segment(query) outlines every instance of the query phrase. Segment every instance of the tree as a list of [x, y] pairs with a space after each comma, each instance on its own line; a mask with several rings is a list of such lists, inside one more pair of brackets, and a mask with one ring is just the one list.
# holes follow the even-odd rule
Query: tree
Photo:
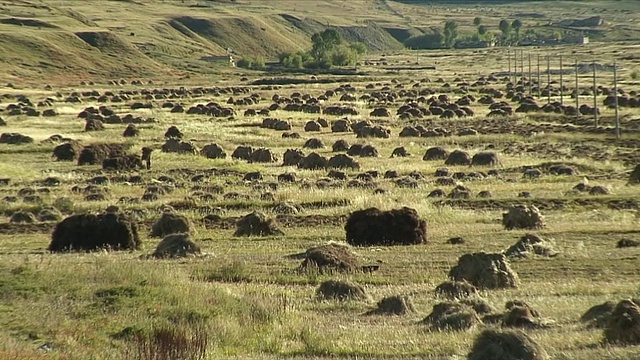
[[321, 32], [313, 34], [312, 39], [312, 45], [311, 54], [316, 61], [319, 61], [326, 58], [330, 52], [336, 49], [342, 43], [342, 39], [340, 35], [336, 30], [332, 29], [327, 29]]
[[481, 24], [478, 28], [478, 33], [480, 36], [484, 36], [486, 35], [488, 30], [486, 26], [482, 25]]
[[511, 27], [512, 28], [515, 30], [516, 40], [517, 41], [521, 40], [520, 39], [520, 31], [523, 24], [522, 23], [519, 19], [517, 19], [512, 22]]
[[479, 17], [475, 17], [477, 18], [474, 18], [473, 22], [474, 26], [479, 27], [481, 25], [482, 21], [483, 20]]
[[458, 24], [454, 21], [448, 21], [445, 23], [444, 30], [444, 43], [445, 47], [450, 48], [452, 48], [454, 45], [458, 36], [457, 27], [458, 29]]
[[511, 31], [511, 25], [508, 21], [503, 19], [504, 20], [501, 20], [499, 24], [499, 28], [503, 35], [503, 40], [506, 41], [509, 37], [509, 35]]
[[433, 32], [435, 33], [421, 35], [412, 37], [408, 39], [404, 42], [405, 47], [413, 49], [437, 49], [442, 48], [443, 42], [443, 35], [439, 32]]

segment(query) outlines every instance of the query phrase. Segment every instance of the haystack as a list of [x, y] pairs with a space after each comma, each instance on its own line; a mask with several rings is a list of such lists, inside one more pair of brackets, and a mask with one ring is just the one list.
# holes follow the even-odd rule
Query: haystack
[[396, 315], [400, 316], [405, 315], [416, 313], [416, 310], [412, 300], [409, 296], [394, 295], [396, 296], [389, 296], [382, 299], [377, 303], [377, 307], [365, 313], [364, 315]]
[[352, 300], [367, 300], [368, 296], [365, 291], [365, 290], [361, 285], [344, 281], [333, 280], [329, 280], [322, 283], [319, 287], [316, 292], [318, 299], [323, 300], [337, 300], [341, 301]]
[[273, 153], [271, 149], [265, 148], [258, 148], [253, 151], [249, 157], [248, 161], [251, 163], [268, 163], [277, 162], [278, 160], [277, 156]]
[[195, 256], [201, 254], [201, 249], [197, 244], [190, 240], [189, 234], [182, 233], [180, 234], [173, 234], [165, 236], [161, 242], [157, 246], [152, 256], [156, 258], [178, 258], [191, 256]]
[[228, 156], [227, 155], [223, 148], [217, 144], [216, 143], [212, 143], [212, 144], [205, 145], [200, 151], [200, 155], [210, 159], [224, 159]]
[[59, 221], [62, 219], [62, 215], [60, 211], [56, 208], [54, 207], [45, 207], [38, 212], [37, 217], [38, 221], [44, 222], [55, 221]]
[[488, 253], [480, 252], [478, 253], [465, 254], [458, 259], [458, 264], [450, 270], [449, 275], [454, 281], [466, 281], [481, 289], [514, 288], [518, 286], [518, 279], [517, 275], [510, 267], [504, 254], [500, 253]]
[[335, 152], [339, 152], [348, 151], [350, 147], [350, 146], [346, 140], [339, 139], [341, 140], [337, 140], [332, 146], [332, 151]]
[[139, 249], [141, 242], [139, 238], [137, 224], [123, 214], [110, 213], [96, 214], [76, 214], [66, 218], [56, 225], [52, 235], [52, 240], [48, 248], [49, 251], [55, 252], [78, 251], [88, 251], [104, 249], [111, 250]]
[[620, 239], [617, 243], [617, 248], [636, 247], [640, 247], [640, 241], [626, 238], [622, 238], [624, 239]]
[[544, 360], [548, 359], [548, 355], [542, 347], [525, 333], [520, 331], [506, 331], [490, 329], [483, 331], [475, 340], [472, 348], [466, 359], [471, 360]]
[[628, 183], [628, 185], [635, 185], [640, 184], [640, 164], [638, 165], [636, 165], [634, 169], [629, 176]]
[[470, 306], [456, 302], [444, 302], [434, 305], [432, 311], [422, 322], [430, 327], [430, 329], [440, 331], [459, 331], [468, 330], [482, 323], [476, 312]]
[[164, 211], [161, 216], [152, 226], [150, 236], [155, 237], [165, 237], [170, 234], [189, 233], [191, 229], [191, 225], [188, 219], [183, 215], [170, 211]]
[[540, 313], [527, 304], [521, 301], [511, 301], [506, 304], [507, 312], [503, 315], [502, 326], [507, 327], [514, 327], [531, 329], [543, 327], [540, 321]]
[[494, 166], [499, 164], [499, 160], [497, 154], [493, 152], [479, 152], [472, 157], [471, 161], [471, 165], [476, 166]]
[[425, 161], [440, 160], [446, 160], [449, 155], [448, 151], [445, 149], [441, 147], [432, 147], [428, 149], [423, 157], [424, 162]]
[[581, 316], [580, 321], [586, 323], [588, 327], [593, 328], [604, 328], [607, 324], [616, 306], [616, 303], [612, 301], [607, 301], [607, 302], [600, 304], [594, 306], [589, 309]]
[[330, 168], [349, 169], [358, 170], [360, 169], [360, 165], [356, 160], [349, 156], [345, 154], [339, 154], [332, 157], [328, 160], [327, 167]]
[[123, 146], [120, 144], [94, 144], [83, 147], [78, 156], [78, 166], [87, 165], [92, 165], [101, 164], [107, 158], [113, 157], [124, 156], [125, 152]]
[[313, 138], [309, 139], [304, 143], [303, 148], [314, 149], [320, 149], [325, 147], [325, 146], [321, 139], [316, 138]]
[[234, 151], [231, 156], [234, 159], [249, 160], [253, 152], [253, 148], [250, 146], [238, 146]]
[[503, 214], [502, 224], [507, 230], [518, 229], [539, 229], [545, 226], [543, 217], [538, 208], [533, 205], [516, 205], [509, 208], [508, 212]]
[[315, 170], [327, 168], [326, 167], [329, 159], [314, 152], [307, 156], [302, 158], [297, 165], [301, 169]]
[[309, 249], [303, 254], [304, 260], [300, 266], [300, 270], [308, 271], [309, 270], [316, 270], [321, 273], [344, 272], [352, 272], [358, 270], [360, 266], [360, 261], [354, 252], [345, 244], [329, 243], [329, 244], [317, 246]]
[[301, 160], [305, 157], [304, 153], [301, 150], [297, 149], [288, 149], [284, 152], [283, 157], [283, 166], [297, 166]]
[[33, 213], [25, 211], [17, 211], [12, 214], [10, 220], [11, 223], [35, 223], [38, 221], [37, 220]]
[[79, 155], [82, 150], [83, 146], [77, 141], [70, 141], [65, 143], [58, 145], [54, 148], [52, 156], [58, 161], [72, 161], [76, 159]]
[[268, 236], [285, 235], [277, 226], [277, 225], [273, 219], [267, 219], [266, 214], [255, 211], [246, 215], [237, 221], [236, 226], [236, 230], [233, 235], [236, 236]]
[[604, 331], [604, 337], [606, 342], [619, 345], [636, 345], [640, 344], [640, 299], [628, 299], [618, 302], [610, 316]]
[[449, 166], [460, 165], [471, 165], [471, 160], [472, 162], [471, 156], [467, 152], [460, 150], [455, 150], [449, 154], [445, 161], [445, 165], [451, 165]]
[[416, 210], [406, 207], [386, 211], [382, 211], [374, 207], [368, 209], [356, 211], [350, 214], [345, 227], [347, 243], [355, 246], [402, 245], [422, 244], [427, 242], [427, 225], [425, 220], [421, 220]]
[[473, 285], [465, 281], [445, 281], [436, 287], [435, 292], [437, 296], [445, 297], [451, 299], [460, 299], [468, 297], [473, 295], [477, 293], [477, 288]]
[[551, 243], [534, 234], [525, 234], [520, 239], [520, 240], [510, 247], [504, 252], [507, 257], [516, 257], [521, 258], [533, 254], [548, 257], [554, 257], [559, 253], [554, 250]]

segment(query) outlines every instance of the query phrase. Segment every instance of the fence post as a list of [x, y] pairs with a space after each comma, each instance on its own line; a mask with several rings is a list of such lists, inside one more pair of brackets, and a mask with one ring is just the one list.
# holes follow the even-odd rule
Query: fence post
[[615, 110], [615, 131], [616, 139], [620, 139], [620, 127], [618, 103], [618, 97], [617, 76], [617, 65], [615, 61], [614, 62], [614, 67], [613, 72], [614, 78]]
[[578, 109], [577, 116], [578, 117], [580, 116], [579, 107], [579, 96], [580, 94], [579, 89], [578, 70], [578, 62], [576, 58], [575, 61], [575, 104], [577, 111]]
[[532, 76], [531, 59], [531, 55], [532, 54], [528, 53], [528, 80], [529, 96], [533, 95], [532, 94]]
[[525, 76], [524, 67], [524, 52], [525, 51], [521, 50], [521, 75], [522, 83], [523, 87], [525, 84], [524, 80]]
[[551, 97], [550, 70], [550, 57], [551, 56], [547, 55], [547, 100], [549, 105], [551, 98]]
[[563, 59], [561, 54], [560, 56], [560, 104], [563, 105], [563, 87], [564, 89], [563, 80]]
[[541, 88], [540, 69], [540, 56], [538, 53], [537, 58], [537, 79], [538, 99], [540, 99], [541, 95]]
[[509, 82], [511, 82], [511, 61], [510, 50], [507, 50], [508, 64], [509, 71], [508, 74], [509, 78]]
[[599, 118], [598, 113], [597, 99], [596, 70], [596, 64], [595, 59], [592, 64], [593, 70], [593, 89], [594, 109], [594, 119], [595, 127], [598, 127]]

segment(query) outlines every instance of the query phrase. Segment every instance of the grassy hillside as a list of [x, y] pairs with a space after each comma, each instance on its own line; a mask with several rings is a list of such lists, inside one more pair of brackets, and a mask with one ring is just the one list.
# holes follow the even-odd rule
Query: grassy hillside
[[72, 10], [66, 0], [22, 0], [0, 3], [0, 65], [4, 70], [0, 76], [0, 82], [22, 83], [43, 78], [52, 83], [76, 83], [82, 79], [155, 78], [182, 78], [196, 74], [232, 72], [223, 59], [229, 47], [239, 57], [261, 57], [267, 60], [275, 59], [280, 52], [304, 50], [310, 46], [309, 36], [328, 27], [336, 28], [347, 40], [365, 42], [372, 52], [387, 52], [401, 49], [403, 41], [412, 36], [420, 35], [424, 29], [440, 29], [448, 19], [460, 23], [459, 36], [467, 36], [477, 31], [472, 22], [475, 17], [481, 17], [490, 32], [499, 33], [497, 26], [500, 19], [522, 19], [524, 30], [532, 29], [540, 33], [567, 32], [566, 26], [558, 25], [561, 21], [599, 15], [606, 21], [601, 27], [586, 30], [596, 41], [631, 40], [640, 38], [640, 27], [634, 19], [638, 12], [631, 1], [609, 1], [587, 2], [577, 9], [573, 1], [555, 1], [553, 5], [537, 6], [535, 2], [441, 2], [370, 0], [349, 1], [331, 0], [314, 1], [290, 0], [259, 1], [255, 0], [216, 1], [206, 0], [139, 0], [119, 1], [89, 0], [75, 2]]

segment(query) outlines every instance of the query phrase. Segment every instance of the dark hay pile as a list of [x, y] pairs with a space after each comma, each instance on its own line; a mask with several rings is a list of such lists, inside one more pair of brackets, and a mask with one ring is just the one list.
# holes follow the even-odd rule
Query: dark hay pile
[[210, 159], [224, 159], [228, 156], [227, 155], [223, 148], [217, 144], [216, 143], [212, 143], [212, 144], [205, 145], [200, 151], [200, 155]]
[[321, 139], [314, 138], [310, 138], [312, 139], [309, 139], [304, 143], [303, 148], [314, 149], [320, 149], [325, 147], [325, 146]]
[[421, 220], [416, 210], [406, 207], [386, 211], [382, 211], [374, 207], [372, 208], [352, 212], [349, 217], [345, 226], [347, 243], [356, 246], [372, 246], [409, 245], [427, 243], [427, 225], [425, 220]]
[[432, 147], [428, 149], [423, 157], [423, 161], [443, 160], [447, 159], [449, 155], [448, 151], [445, 149], [441, 147]]
[[126, 155], [115, 157], [107, 158], [103, 160], [102, 165], [103, 170], [118, 170], [120, 171], [125, 170], [132, 170], [145, 168], [144, 167], [140, 156], [136, 155], [124, 154]]
[[269, 219], [262, 213], [255, 211], [244, 216], [236, 222], [236, 230], [232, 236], [270, 236], [285, 235], [277, 226], [277, 225], [273, 219]]
[[322, 283], [316, 291], [317, 298], [321, 300], [337, 300], [341, 301], [354, 300], [367, 300], [368, 298], [364, 288], [361, 285], [344, 281], [333, 280], [329, 280]]
[[76, 159], [79, 155], [82, 150], [83, 146], [79, 142], [75, 141], [71, 141], [58, 145], [54, 148], [52, 156], [58, 161], [72, 161]]
[[432, 311], [427, 317], [422, 320], [422, 323], [428, 325], [430, 329], [440, 331], [462, 331], [471, 329], [482, 323], [478, 315], [470, 306], [456, 302], [444, 302], [434, 305]]
[[545, 225], [543, 217], [537, 207], [533, 205], [516, 205], [509, 208], [508, 212], [503, 214], [502, 223], [506, 230], [519, 229], [539, 229], [544, 227]]
[[189, 238], [189, 234], [172, 234], [164, 237], [161, 242], [157, 246], [151, 257], [166, 259], [169, 258], [178, 258], [201, 255], [201, 248]]
[[459, 300], [459, 303], [467, 305], [474, 309], [474, 310], [478, 315], [482, 315], [493, 314], [495, 310], [488, 302], [481, 298], [477, 297], [470, 298], [464, 299]]
[[87, 119], [86, 118], [85, 123], [84, 131], [88, 132], [91, 131], [101, 131], [105, 129], [102, 121], [97, 119]]
[[365, 313], [364, 315], [395, 315], [399, 316], [417, 313], [415, 307], [411, 298], [407, 296], [396, 295], [394, 296], [389, 296], [382, 299], [377, 303], [377, 307]]
[[152, 226], [150, 236], [155, 237], [165, 237], [171, 234], [176, 234], [189, 233], [191, 229], [191, 225], [188, 219], [183, 215], [170, 211], [164, 211], [161, 216]]
[[171, 138], [166, 140], [164, 144], [161, 147], [161, 151], [165, 153], [193, 154], [194, 155], [198, 153], [198, 149], [193, 143], [186, 141], [182, 141], [175, 138]]
[[360, 269], [360, 262], [358, 258], [348, 246], [334, 243], [309, 248], [304, 254], [304, 259], [300, 267], [302, 271], [316, 270], [321, 273], [346, 272], [352, 272]]
[[231, 156], [234, 159], [247, 160], [247, 162], [250, 158], [253, 152], [253, 148], [250, 146], [238, 146], [234, 151]]
[[628, 299], [618, 302], [610, 316], [604, 331], [604, 338], [607, 343], [621, 345], [636, 345], [640, 344], [640, 299]]
[[353, 158], [345, 154], [339, 154], [330, 158], [327, 164], [327, 168], [349, 169], [358, 170], [360, 169], [360, 164]]
[[298, 166], [300, 169], [317, 170], [326, 168], [328, 163], [328, 159], [314, 152], [299, 160]]
[[449, 154], [445, 161], [445, 165], [451, 165], [449, 166], [460, 165], [471, 165], [471, 157], [467, 152], [460, 150], [455, 150]]
[[616, 303], [612, 301], [607, 301], [607, 302], [600, 304], [594, 306], [589, 309], [581, 316], [580, 321], [587, 324], [588, 328], [604, 328], [607, 324], [616, 306]]
[[62, 214], [57, 208], [53, 207], [45, 207], [38, 212], [37, 217], [38, 221], [45, 222], [51, 222], [55, 221], [56, 222], [61, 220], [62, 218]]
[[32, 137], [16, 133], [2, 133], [2, 135], [0, 135], [0, 144], [20, 145], [25, 144], [29, 144], [33, 143], [33, 139]]
[[55, 226], [52, 236], [52, 240], [48, 248], [49, 251], [55, 252], [78, 251], [91, 251], [103, 249], [110, 250], [116, 250], [139, 249], [141, 242], [138, 235], [138, 228], [136, 223], [131, 221], [128, 217], [120, 213], [103, 213], [98, 215], [92, 214], [77, 214], [69, 216]]
[[466, 281], [481, 289], [514, 288], [518, 286], [518, 279], [517, 275], [510, 267], [505, 255], [501, 253], [489, 253], [480, 252], [462, 255], [458, 260], [458, 264], [450, 270], [449, 275], [454, 281]]
[[518, 300], [507, 302], [506, 306], [507, 310], [502, 319], [502, 326], [507, 327], [512, 327], [532, 329], [544, 327], [541, 322], [540, 315], [538, 312], [526, 303]]
[[11, 223], [29, 223], [29, 224], [38, 222], [37, 221], [37, 220], [33, 213], [24, 211], [17, 211], [11, 215], [10, 220]]
[[469, 360], [544, 360], [548, 359], [548, 355], [542, 347], [525, 333], [521, 331], [515, 331], [488, 329], [482, 332], [475, 340], [472, 348], [467, 358]]
[[640, 247], [640, 241], [625, 238], [620, 240], [617, 243], [617, 248], [636, 247]]
[[184, 135], [176, 126], [170, 126], [167, 130], [164, 135], [165, 139], [181, 139], [185, 136]]
[[271, 149], [265, 148], [258, 148], [253, 151], [249, 157], [248, 161], [251, 163], [270, 163], [277, 162], [278, 160], [277, 156], [273, 153]]
[[342, 140], [337, 140], [332, 146], [332, 151], [335, 152], [342, 152], [347, 151], [349, 150], [350, 146], [346, 140], [344, 140], [340, 139]]
[[461, 245], [466, 243], [466, 240], [462, 237], [457, 236], [459, 237], [454, 237], [450, 238], [447, 240], [447, 244], [456, 245]]
[[635, 185], [640, 184], [640, 164], [638, 165], [636, 165], [634, 169], [629, 176], [628, 183], [630, 185]]
[[510, 247], [504, 252], [507, 257], [516, 257], [521, 258], [533, 254], [548, 257], [554, 257], [559, 253], [554, 250], [551, 243], [534, 234], [525, 234], [520, 239], [520, 240]]
[[93, 165], [102, 164], [103, 161], [108, 158], [123, 156], [125, 155], [125, 150], [121, 144], [94, 144], [83, 147], [78, 157], [78, 166], [87, 165]]
[[436, 296], [439, 296], [451, 299], [460, 299], [469, 297], [476, 294], [477, 290], [475, 286], [465, 281], [445, 281], [436, 287], [435, 292]]
[[499, 164], [499, 160], [497, 154], [493, 152], [479, 152], [473, 156], [471, 161], [471, 165], [476, 166], [495, 166]]
[[305, 156], [303, 152], [301, 150], [297, 149], [288, 149], [284, 152], [283, 157], [283, 166], [297, 166], [300, 162]]
[[123, 137], [135, 137], [139, 136], [140, 132], [136, 125], [134, 124], [128, 124], [124, 131], [123, 132]]

